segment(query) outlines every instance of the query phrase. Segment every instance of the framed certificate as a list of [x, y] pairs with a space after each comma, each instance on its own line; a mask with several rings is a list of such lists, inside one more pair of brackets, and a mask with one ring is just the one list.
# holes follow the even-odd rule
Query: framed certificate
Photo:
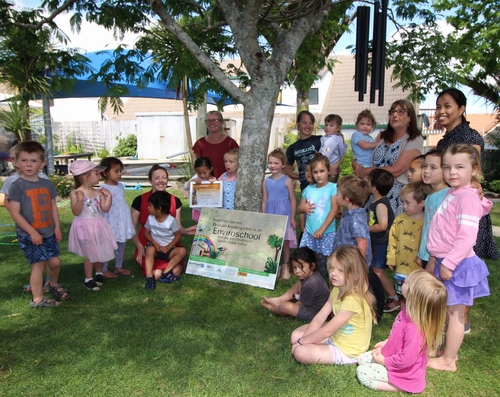
[[222, 182], [216, 181], [212, 183], [208, 182], [204, 182], [200, 184], [191, 183], [190, 187], [189, 200], [189, 205], [191, 208], [214, 207], [223, 207], [223, 193]]

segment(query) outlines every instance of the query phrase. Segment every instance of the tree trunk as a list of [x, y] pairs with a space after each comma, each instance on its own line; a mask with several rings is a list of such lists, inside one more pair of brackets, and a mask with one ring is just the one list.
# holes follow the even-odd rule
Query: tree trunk
[[302, 111], [305, 110], [309, 110], [309, 104], [310, 100], [309, 95], [309, 90], [305, 91], [302, 90], [298, 88], [296, 88], [297, 94], [297, 114]]
[[187, 95], [187, 82], [185, 79], [183, 86], [183, 91], [182, 96], [184, 119], [185, 125], [186, 139], [187, 145], [189, 152], [189, 160], [192, 165], [194, 170], [194, 163], [196, 157], [192, 149], [193, 145], [191, 136], [191, 132], [189, 120], [188, 102]]

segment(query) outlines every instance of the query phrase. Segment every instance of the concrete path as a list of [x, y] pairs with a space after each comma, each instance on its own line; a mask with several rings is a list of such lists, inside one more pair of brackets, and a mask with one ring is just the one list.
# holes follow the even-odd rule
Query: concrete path
[[494, 236], [499, 237], [500, 237], [500, 227], [498, 226], [492, 226], [492, 231]]

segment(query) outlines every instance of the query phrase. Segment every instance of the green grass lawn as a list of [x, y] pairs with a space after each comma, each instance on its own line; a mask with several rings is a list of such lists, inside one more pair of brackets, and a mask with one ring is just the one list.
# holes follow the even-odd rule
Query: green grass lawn
[[[0, 315], [0, 396], [338, 396], [372, 396], [376, 393], [362, 387], [355, 378], [355, 367], [327, 366], [303, 366], [294, 361], [290, 353], [290, 333], [301, 323], [289, 318], [278, 318], [260, 307], [261, 295], [275, 296], [284, 292], [295, 280], [279, 281], [274, 291], [187, 275], [175, 284], [158, 284], [155, 292], [144, 291], [144, 278], [132, 258], [133, 244], [129, 243], [124, 266], [132, 271], [132, 276], [107, 281], [100, 292], [87, 291], [83, 285], [83, 259], [67, 252], [67, 238], [73, 215], [64, 205], [60, 210], [64, 238], [61, 244], [63, 269], [60, 280], [71, 292], [71, 298], [56, 309], [29, 309], [29, 295], [21, 293], [21, 287], [28, 282], [30, 269], [16, 244], [9, 245], [13, 237], [5, 234], [14, 230], [5, 208], [0, 207], [1, 240], [0, 251], [1, 298]], [[498, 371], [500, 365], [499, 320], [498, 316], [500, 261], [489, 262], [491, 296], [478, 300], [471, 313], [472, 333], [466, 334], [456, 374], [428, 370], [427, 387], [422, 396], [490, 396], [500, 394]], [[387, 314], [373, 331], [372, 345], [388, 336], [395, 314]], [[500, 205], [496, 203], [494, 223], [500, 225]], [[184, 209], [184, 224], [191, 225], [190, 210]], [[192, 238], [183, 237], [183, 243], [189, 248]], [[126, 192], [129, 201], [138, 194], [134, 192]]]

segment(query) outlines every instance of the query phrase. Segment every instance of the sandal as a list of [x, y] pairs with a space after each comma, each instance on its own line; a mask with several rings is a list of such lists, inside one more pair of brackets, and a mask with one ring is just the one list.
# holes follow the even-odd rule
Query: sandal
[[130, 270], [122, 268], [116, 268], [114, 272], [116, 275], [123, 276], [129, 276], [131, 274]]
[[156, 281], [154, 276], [152, 277], [146, 277], [145, 289], [148, 290], [155, 290], [156, 286]]
[[50, 286], [49, 285], [50, 291], [57, 299], [62, 300], [66, 300], [69, 298], [70, 294], [61, 284], [57, 284], [56, 286]]
[[173, 283], [179, 281], [180, 281], [181, 277], [180, 276], [176, 276], [171, 272], [168, 273], [168, 274], [164, 276], [163, 274], [160, 280], [163, 283]]
[[37, 303], [32, 300], [31, 300], [29, 304], [31, 308], [51, 308], [59, 306], [60, 302], [59, 302], [55, 300], [48, 299], [47, 297], [43, 297], [41, 301]]
[[[49, 292], [50, 283], [50, 279], [48, 278], [46, 278], [44, 279], [43, 292]], [[31, 293], [32, 291], [31, 286], [32, 285], [28, 284], [24, 286], [23, 287], [22, 292], [25, 293]]]

